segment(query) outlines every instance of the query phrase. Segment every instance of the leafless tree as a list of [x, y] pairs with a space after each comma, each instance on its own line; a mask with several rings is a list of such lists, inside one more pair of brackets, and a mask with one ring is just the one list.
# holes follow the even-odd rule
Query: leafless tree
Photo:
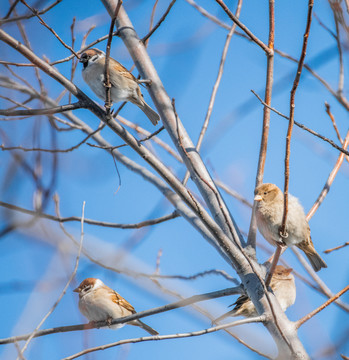
[[[65, 7], [71, 15], [70, 4], [57, 0], [44, 7], [44, 1], [28, 3], [24, 0], [12, 0], [7, 12], [0, 20], [0, 37], [3, 56], [0, 62], [3, 69], [0, 80], [2, 106], [0, 110], [3, 168], [2, 192], [5, 196], [0, 203], [6, 220], [0, 235], [19, 234], [55, 248], [65, 259], [75, 257], [74, 268], [65, 260], [68, 278], [56, 301], [31, 333], [0, 339], [0, 345], [15, 343], [19, 359], [23, 359], [32, 339], [57, 336], [62, 332], [78, 331], [85, 334], [87, 330], [107, 324], [72, 325], [41, 329], [45, 321], [54, 311], [74, 279], [83, 256], [85, 263], [122, 274], [129, 279], [145, 279], [154, 291], [174, 297], [177, 301], [137, 313], [113, 322], [124, 323], [133, 319], [164, 313], [163, 323], [171, 310], [189, 305], [211, 322], [217, 316], [201, 306], [201, 302], [237, 294], [246, 294], [256, 307], [259, 316], [198, 330], [164, 334], [161, 328], [160, 335], [120, 340], [109, 344], [86, 348], [64, 359], [73, 359], [88, 353], [131, 343], [162, 340], [199, 336], [222, 330], [239, 341], [241, 346], [266, 358], [273, 357], [260, 351], [257, 345], [243, 340], [231, 328], [249, 323], [261, 323], [277, 345], [278, 359], [306, 359], [310, 357], [297, 330], [329, 305], [338, 307], [347, 316], [349, 305], [338, 298], [348, 290], [348, 285], [335, 294], [310, 267], [299, 252], [292, 249], [302, 266], [304, 274], [295, 272], [299, 280], [327, 299], [296, 321], [289, 320], [265, 280], [268, 269], [264, 265], [263, 243], [256, 242], [257, 229], [253, 204], [223, 181], [203, 161], [201, 149], [211, 118], [220, 84], [224, 76], [227, 55], [232, 38], [237, 37], [266, 55], [265, 86], [263, 96], [253, 91], [255, 104], [263, 109], [260, 146], [255, 185], [263, 184], [271, 115], [289, 122], [285, 145], [284, 191], [285, 205], [282, 232], [286, 231], [292, 133], [294, 125], [315, 137], [318, 144], [325, 144], [338, 158], [308, 215], [309, 221], [325, 199], [344, 160], [349, 161], [349, 132], [342, 136], [330, 106], [326, 102], [326, 113], [338, 138], [337, 142], [294, 119], [300, 80], [305, 72], [312, 77], [331, 100], [347, 115], [349, 110], [344, 83], [345, 70], [343, 57], [348, 41], [347, 9], [342, 1], [329, 1], [333, 14], [336, 32], [332, 32], [314, 13], [314, 0], [309, 0], [304, 15], [303, 37], [298, 39], [300, 52], [296, 58], [276, 48], [275, 13], [274, 0], [269, 0], [268, 41], [264, 42], [239, 19], [243, 8], [242, 0], [238, 1], [235, 9], [221, 0], [216, 0], [216, 10], [221, 12], [219, 18], [203, 7], [192, 0], [186, 0], [186, 8], [201, 15], [205, 22], [227, 32], [218, 69], [208, 69], [217, 74], [197, 143], [179, 117], [185, 117], [168, 93], [147, 51], [148, 44], [167, 24], [177, 4], [174, 0], [160, 7], [165, 9], [158, 15], [158, 0], [148, 5], [151, 15], [149, 32], [142, 37], [134, 27], [122, 3], [115, 0], [102, 0], [110, 31], [92, 42], [87, 41], [96, 28], [92, 26], [86, 31], [78, 50], [76, 38], [76, 20], [74, 16], [70, 29], [63, 34], [58, 23], [61, 19], [48, 16], [58, 7]], [[60, 156], [71, 156], [73, 163], [78, 158], [73, 155], [85, 149], [91, 154], [108, 154], [115, 161], [116, 188], [121, 187], [120, 164], [144, 180], [139, 186], [148, 183], [159, 192], [159, 208], [164, 203], [172, 212], [136, 223], [118, 223], [84, 218], [85, 205], [80, 204], [82, 215], [63, 217], [60, 213], [59, 195], [54, 192], [61, 169]], [[175, 218], [181, 218], [212, 246], [211, 251], [224, 258], [229, 270], [208, 269], [190, 276], [181, 275], [180, 266], [176, 275], [160, 275], [160, 249], [154, 273], [144, 271], [133, 262], [128, 266], [119, 266], [117, 261], [109, 259], [108, 246], [96, 239], [97, 253], [84, 242], [84, 225], [90, 224], [99, 229], [141, 229], [136, 238], [130, 238], [118, 254], [117, 260], [126, 258], [136, 244], [160, 223], [167, 227]], [[74, 81], [81, 52], [95, 46], [106, 49], [107, 63], [113, 46], [117, 38], [122, 40], [141, 78], [160, 116], [162, 124], [153, 133], [126, 119], [127, 113], [119, 103], [111, 113], [110, 93], [106, 85], [107, 100], [105, 106], [96, 103], [79, 88]], [[338, 50], [339, 68], [338, 90], [334, 88], [312, 68], [307, 59], [307, 49], [314, 20], [333, 37]], [[290, 92], [287, 116], [272, 106], [275, 56], [297, 66], [288, 85]], [[167, 286], [164, 280], [173, 278], [183, 282], [209, 276], [216, 275], [235, 286], [190, 297]], [[250, 229], [243, 233], [222, 191], [238, 200], [235, 206], [251, 210]], [[50, 40], [68, 56], [54, 61], [49, 60], [50, 51], [45, 49], [46, 38]], [[336, 356], [347, 340], [341, 341], [311, 357]], [[64, 224], [74, 222], [81, 223], [80, 241], [70, 234]], [[81, 183], [95, 175], [92, 164], [81, 177]], [[44, 37], [42, 48], [32, 45], [33, 30], [36, 37]], [[344, 251], [349, 242], [335, 244], [327, 253], [337, 250]], [[24, 200], [13, 186], [30, 188]], [[60, 235], [53, 235], [53, 222], [60, 225]], [[61, 93], [52, 96], [51, 87], [61, 88]], [[87, 112], [94, 122], [86, 120]], [[76, 141], [78, 132], [84, 136]], [[95, 184], [95, 192], [102, 185]], [[180, 179], [183, 168], [186, 174]], [[182, 26], [179, 20], [175, 26]]]

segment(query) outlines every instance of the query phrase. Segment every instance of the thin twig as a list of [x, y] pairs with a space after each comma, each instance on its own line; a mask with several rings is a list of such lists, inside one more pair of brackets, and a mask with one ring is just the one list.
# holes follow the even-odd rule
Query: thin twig
[[[349, 152], [336, 144], [335, 144], [333, 140], [327, 138], [322, 135], [318, 134], [318, 133], [302, 124], [295, 121], [294, 120], [294, 124], [300, 128], [323, 140], [323, 141], [327, 142], [332, 146], [341, 152], [349, 156]], [[289, 121], [289, 117], [280, 112], [274, 108], [269, 106], [261, 99], [259, 95], [252, 90], [251, 91], [258, 99], [263, 105], [268, 107], [274, 112]]]
[[40, 20], [40, 23], [46, 27], [60, 42], [62, 45], [73, 53], [75, 57], [79, 59], [79, 55], [75, 52], [73, 48], [66, 44], [50, 26], [43, 20], [38, 11], [27, 4], [25, 0], [20, 0], [24, 5], [30, 9], [35, 16]]
[[296, 322], [296, 327], [297, 329], [307, 321], [310, 319], [325, 308], [340, 297], [341, 296], [347, 291], [349, 290], [349, 286], [348, 284], [345, 288], [340, 291], [335, 295], [328, 300], [316, 309], [311, 312]]
[[[216, 95], [219, 88], [220, 82], [223, 74], [224, 66], [229, 47], [231, 40], [236, 28], [236, 24], [234, 23], [229, 32], [226, 39], [221, 57], [220, 63], [216, 80], [213, 87], [208, 107], [205, 119], [201, 129], [199, 137], [196, 146], [196, 150], [200, 153], [201, 146], [208, 127], [212, 112], [215, 101]], [[236, 17], [239, 18], [242, 4], [242, 0], [239, 0], [237, 7], [236, 13]], [[182, 182], [185, 186], [189, 178], [190, 174], [189, 170], [187, 170]]]
[[49, 311], [44, 317], [32, 333], [31, 333], [26, 342], [21, 350], [20, 355], [23, 355], [24, 352], [33, 338], [37, 336], [39, 329], [50, 315], [52, 314], [65, 294], [71, 282], [75, 276], [78, 268], [79, 262], [80, 257], [82, 249], [84, 234], [84, 226], [83, 228], [84, 222], [85, 202], [84, 200], [82, 207], [81, 226], [81, 230], [80, 243], [77, 256], [76, 257], [75, 265], [72, 273], [69, 279], [61, 293], [56, 301], [52, 307]]
[[15, 0], [11, 5], [6, 15], [5, 15], [3, 19], [8, 19], [12, 12], [15, 8], [20, 0]]
[[[332, 89], [328, 82], [327, 82], [321, 77], [308, 65], [304, 63], [304, 68], [324, 86], [337, 100], [346, 110], [349, 110], [349, 103], [347, 99], [342, 95], [344, 94], [339, 95], [334, 89]], [[185, 0], [196, 9], [204, 16], [219, 26], [227, 30], [230, 30], [230, 26], [211, 14], [206, 10], [202, 7], [197, 4], [192, 0]], [[275, 48], [274, 51], [279, 55], [291, 61], [298, 63], [298, 60], [280, 50]], [[240, 32], [236, 32], [236, 36], [237, 35], [247, 40], [252, 41], [251, 38]], [[346, 2], [349, 0], [345, 0]]]
[[[327, 102], [325, 102], [325, 106], [326, 112], [329, 116], [333, 125], [335, 131], [337, 135], [338, 140], [339, 140], [343, 147], [343, 140], [341, 136], [338, 128], [337, 125], [335, 118], [331, 111], [330, 106]], [[346, 159], [349, 163], [349, 156], [346, 156]]]
[[221, 181], [216, 179], [214, 179], [216, 185], [223, 190], [228, 194], [233, 197], [239, 201], [243, 204], [250, 208], [252, 208], [253, 205], [244, 197], [241, 195], [236, 191], [232, 189]]
[[[322, 190], [317, 199], [312, 207], [309, 211], [306, 217], [306, 218], [308, 222], [317, 210], [324, 200], [329, 191], [332, 184], [343, 162], [345, 154], [341, 153], [338, 158], [336, 163], [329, 176]], [[349, 129], [344, 140], [343, 147], [345, 149], [348, 147], [349, 143]]]
[[[265, 94], [264, 96], [266, 104], [270, 106], [271, 104], [273, 80], [274, 60], [274, 49], [275, 27], [275, 6], [274, 0], [269, 0], [269, 30], [268, 47], [270, 51], [267, 55], [267, 64], [266, 81]], [[270, 110], [268, 106], [264, 106], [263, 111], [263, 122], [261, 140], [255, 185], [255, 188], [263, 183], [264, 172], [267, 150], [268, 138], [270, 123]], [[255, 249], [256, 247], [256, 239], [257, 225], [255, 211], [256, 205], [256, 201], [254, 201], [252, 211], [249, 229], [247, 244]]]
[[286, 141], [285, 168], [284, 200], [284, 206], [281, 229], [280, 230], [280, 235], [283, 239], [288, 237], [287, 230], [286, 222], [287, 224], [288, 206], [289, 175], [290, 146], [294, 120], [295, 100], [295, 96], [296, 92], [300, 79], [305, 59], [308, 41], [311, 23], [312, 17], [312, 13], [314, 0], [309, 0], [308, 5], [308, 10], [306, 28], [304, 35], [302, 50], [300, 58], [298, 64], [296, 76], [292, 88], [290, 98], [290, 107], [289, 124], [287, 132]]
[[265, 321], [265, 316], [258, 316], [252, 318], [244, 319], [221, 325], [202, 330], [191, 332], [166, 335], [161, 335], [151, 336], [129, 339], [122, 340], [109, 344], [86, 349], [80, 352], [62, 359], [63, 360], [72, 360], [89, 353], [97, 351], [103, 350], [125, 344], [130, 343], [134, 343], [150, 341], [156, 341], [163, 340], [184, 338], [204, 335], [231, 327], [249, 323], [256, 323]]
[[[88, 219], [83, 219], [86, 224], [112, 228], [131, 229], [138, 229], [147, 226], [155, 225], [169, 220], [174, 219], [180, 216], [176, 210], [170, 214], [157, 218], [144, 221], [138, 223], [130, 224], [123, 224], [106, 222]], [[81, 218], [73, 216], [71, 217], [61, 217], [34, 211], [17, 206], [4, 202], [0, 201], [0, 206], [29, 215], [50, 220], [56, 221], [61, 223], [70, 222], [81, 222]]]
[[[124, 147], [129, 146], [127, 143], [115, 146], [107, 147], [93, 144], [87, 143], [89, 146], [106, 150], [111, 151]], [[159, 134], [160, 132], [164, 130], [164, 126], [163, 126], [157, 130], [153, 133], [151, 133], [146, 137], [138, 141], [139, 143], [140, 144], [147, 141], [151, 139], [155, 136]]]
[[349, 245], [349, 242], [347, 242], [339, 246], [329, 249], [328, 249], [323, 252], [327, 254], [332, 252], [333, 251], [341, 249]]
[[325, 101], [325, 106], [326, 112], [329, 116], [333, 125], [335, 131], [337, 135], [337, 137], [342, 145], [343, 145], [343, 141], [342, 139], [339, 131], [334, 117], [332, 113], [331, 114], [330, 105], [326, 102]]
[[[30, 15], [26, 15], [18, 16], [11, 18], [6, 18], [0, 19], [0, 25], [7, 23], [12, 22], [33, 18], [35, 15], [36, 14], [32, 14]], [[52, 4], [50, 5], [46, 8], [38, 12], [39, 15], [42, 15], [49, 11], [58, 4], [64, 0], [57, 0]]]
[[[74, 50], [75, 43], [76, 37], [75, 39], [74, 30], [76, 21], [76, 17], [74, 15], [73, 19], [72, 24], [70, 28], [71, 32], [71, 38], [72, 42], [71, 46]], [[71, 72], [70, 81], [73, 82], [75, 71], [77, 67], [78, 61], [73, 59], [71, 65]], [[71, 99], [72, 95], [69, 91], [69, 97], [68, 95], [69, 103], [71, 103]], [[66, 89], [63, 90], [66, 91]]]
[[265, 284], [267, 288], [269, 286], [273, 275], [280, 257], [283, 252], [286, 248], [286, 247], [279, 244], [277, 244], [275, 253], [274, 253], [270, 269], [269, 269]]
[[[169, 144], [162, 140], [153, 133], [152, 139], [155, 142], [178, 161], [182, 163], [184, 163], [182, 159], [178, 154]], [[126, 119], [121, 116], [116, 117], [120, 122], [128, 127], [133, 129], [139, 133], [149, 138], [149, 137], [152, 133], [146, 130], [137, 124], [134, 123]]]
[[77, 144], [67, 149], [53, 149], [33, 148], [25, 148], [21, 146], [17, 146], [7, 147], [2, 144], [0, 145], [0, 149], [4, 151], [20, 150], [26, 152], [38, 151], [38, 152], [59, 153], [66, 153], [71, 152], [75, 150], [85, 143], [88, 139], [92, 137], [99, 132], [105, 127], [105, 124], [102, 124], [101, 126], [94, 131], [89, 134], [81, 141]]
[[337, 36], [329, 27], [325, 25], [317, 15], [314, 11], [313, 14], [313, 15], [315, 19], [316, 19], [320, 26], [324, 28], [333, 38], [337, 40]]
[[0, 115], [7, 116], [31, 116], [46, 115], [50, 115], [58, 113], [60, 113], [77, 109], [83, 108], [84, 106], [83, 102], [78, 101], [78, 102], [71, 104], [61, 105], [56, 107], [41, 109], [37, 109], [15, 110], [1, 110], [0, 108]]
[[148, 40], [153, 34], [160, 26], [164, 20], [165, 20], [171, 9], [176, 1], [177, 0], [172, 0], [167, 9], [160, 19], [159, 20], [157, 24], [150, 30], [148, 34], [141, 39], [142, 42], [146, 45], [146, 44], [148, 41]]
[[249, 38], [264, 50], [266, 54], [270, 54], [272, 51], [270, 48], [259, 39], [242, 23], [239, 20], [229, 9], [225, 3], [221, 0], [216, 0], [216, 1], [222, 8], [234, 23], [235, 23], [247, 34]]
[[[295, 255], [301, 264], [310, 276], [315, 282], [318, 286], [323, 294], [329, 298], [333, 297], [335, 295], [322, 280], [319, 276], [313, 269], [310, 264], [306, 261], [304, 257], [301, 253], [299, 249], [295, 247], [292, 247], [291, 250]], [[343, 310], [349, 313], [349, 304], [343, 302], [339, 300], [336, 300], [336, 304]]]
[[113, 31], [118, 13], [121, 7], [123, 1], [122, 0], [118, 0], [118, 3], [115, 9], [114, 15], [113, 16], [111, 20], [108, 38], [106, 49], [105, 63], [104, 76], [105, 80], [104, 83], [106, 94], [105, 106], [108, 118], [109, 116], [110, 118], [110, 111], [112, 103], [111, 100], [111, 93], [110, 72], [109, 66], [110, 54], [111, 46], [113, 35]]
[[336, 39], [339, 57], [339, 73], [338, 88], [337, 93], [341, 96], [343, 92], [344, 84], [344, 71], [343, 58], [343, 54], [340, 36], [339, 24], [338, 17], [338, 10], [335, 9], [338, 8], [338, 3], [331, 1], [329, 1], [329, 3], [333, 12], [336, 30]]

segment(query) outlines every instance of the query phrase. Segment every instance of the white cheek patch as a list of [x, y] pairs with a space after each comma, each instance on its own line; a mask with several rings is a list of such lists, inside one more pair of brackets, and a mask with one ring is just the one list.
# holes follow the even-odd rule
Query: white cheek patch
[[94, 55], [90, 60], [92, 64], [93, 63], [98, 60], [99, 56], [98, 55]]

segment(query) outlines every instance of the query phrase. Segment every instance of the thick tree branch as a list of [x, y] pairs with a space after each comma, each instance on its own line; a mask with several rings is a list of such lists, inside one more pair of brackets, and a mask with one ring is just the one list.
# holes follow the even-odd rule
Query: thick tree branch
[[[236, 242], [243, 243], [243, 238], [239, 232], [221, 196], [195, 147], [187, 133], [179, 118], [175, 116], [172, 105], [171, 100], [167, 94], [161, 81], [149, 57], [143, 44], [139, 39], [123, 7], [121, 7], [119, 13], [116, 23], [120, 31], [120, 35], [133, 59], [142, 78], [152, 80], [152, 84], [148, 89], [153, 101], [159, 112], [164, 125], [191, 174], [191, 177], [201, 193], [215, 220], [227, 236]], [[113, 0], [102, 0], [111, 17], [117, 2]]]

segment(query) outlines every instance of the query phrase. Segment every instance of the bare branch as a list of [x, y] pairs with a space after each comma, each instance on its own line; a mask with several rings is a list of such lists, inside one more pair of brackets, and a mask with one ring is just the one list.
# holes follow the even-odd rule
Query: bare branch
[[[15, 22], [18, 21], [32, 18], [36, 16], [35, 14], [26, 15], [18, 16], [12, 18], [8, 18], [9, 15], [2, 19], [0, 19], [0, 25], [11, 22]], [[49, 11], [58, 4], [64, 0], [56, 0], [55, 2], [50, 5], [46, 8], [38, 12], [39, 15], [42, 15]], [[11, 9], [12, 12], [14, 8], [12, 5], [9, 12], [9, 14]], [[19, 1], [16, 0], [14, 4], [13, 5]]]
[[289, 170], [290, 148], [291, 139], [294, 121], [295, 100], [295, 96], [296, 92], [300, 79], [303, 67], [306, 54], [307, 46], [311, 23], [313, 6], [314, 0], [309, 0], [308, 5], [308, 11], [306, 29], [304, 35], [302, 50], [300, 58], [298, 64], [296, 76], [292, 88], [290, 98], [290, 107], [289, 124], [286, 139], [285, 169], [284, 199], [284, 208], [281, 228], [280, 230], [280, 234], [282, 238], [288, 237], [286, 224], [287, 220], [288, 208], [288, 200], [289, 178]]
[[[271, 104], [273, 80], [274, 60], [274, 49], [275, 27], [275, 15], [274, 0], [269, 0], [269, 32], [268, 47], [271, 51], [267, 53], [267, 67], [266, 78], [265, 99], [265, 103], [270, 106]], [[265, 106], [263, 110], [263, 123], [262, 132], [259, 155], [255, 187], [260, 186], [263, 182], [264, 172], [267, 150], [268, 139], [270, 123], [270, 110], [268, 106]], [[256, 247], [256, 239], [257, 225], [255, 212], [256, 202], [254, 201], [250, 223], [247, 244], [255, 249]], [[268, 274], [272, 277], [272, 272]]]
[[71, 356], [66, 357], [62, 360], [72, 360], [89, 353], [114, 347], [128, 343], [136, 343], [140, 342], [165, 340], [191, 337], [195, 336], [199, 336], [211, 333], [220, 330], [235, 326], [244, 324], [249, 323], [263, 322], [266, 318], [263, 316], [259, 316], [257, 317], [239, 320], [226, 324], [221, 325], [198, 331], [191, 332], [187, 333], [183, 333], [166, 335], [162, 335], [150, 336], [138, 338], [121, 340], [111, 344], [99, 346], [92, 348], [84, 350]]
[[[304, 68], [314, 77], [329, 91], [346, 110], [349, 110], [349, 103], [347, 99], [342, 94], [338, 94], [331, 86], [308, 65], [304, 63]], [[230, 30], [230, 26], [223, 22], [219, 19], [211, 14], [202, 7], [197, 4], [192, 0], [185, 0], [196, 9], [204, 16], [218, 25], [227, 30]], [[293, 62], [298, 63], [298, 59], [294, 58], [288, 54], [276, 48], [273, 50], [279, 55]], [[252, 42], [251, 38], [240, 32], [236, 32], [237, 35]]]
[[74, 151], [87, 141], [88, 139], [92, 137], [99, 132], [105, 127], [105, 124], [104, 124], [98, 128], [85, 137], [85, 138], [76, 145], [67, 149], [52, 149], [32, 148], [25, 148], [20, 146], [6, 147], [2, 144], [0, 145], [0, 149], [4, 151], [19, 150], [27, 152], [34, 151], [44, 152], [55, 153], [66, 153]]
[[117, 6], [116, 6], [114, 14], [111, 20], [110, 27], [107, 44], [106, 49], [105, 63], [104, 76], [104, 83], [106, 94], [105, 106], [107, 114], [107, 117], [110, 117], [110, 111], [112, 103], [111, 100], [111, 93], [110, 72], [109, 64], [111, 45], [113, 37], [113, 31], [115, 24], [116, 19], [123, 1], [122, 0], [118, 0]]
[[273, 50], [271, 49], [253, 34], [245, 25], [241, 23], [237, 17], [233, 14], [222, 0], [216, 0], [216, 1], [222, 8], [234, 23], [236, 23], [247, 35], [250, 39], [264, 50], [266, 54], [272, 54]]
[[[322, 293], [328, 297], [329, 298], [333, 297], [335, 295], [321, 279], [317, 273], [316, 273], [305, 259], [298, 248], [294, 247], [290, 248], [301, 264], [305, 269], [307, 272], [319, 287]], [[341, 309], [349, 313], [349, 305], [340, 300], [337, 299], [335, 302]]]
[[[318, 133], [302, 124], [295, 121], [294, 120], [294, 124], [300, 128], [323, 140], [323, 141], [327, 142], [332, 146], [341, 152], [349, 156], [349, 152], [336, 144], [330, 139], [327, 138], [322, 135], [318, 134]], [[258, 99], [264, 106], [268, 106], [272, 111], [284, 118], [288, 120], [289, 120], [289, 117], [283, 114], [277, 110], [267, 105], [266, 104], [252, 89], [251, 91]]]
[[349, 245], [349, 242], [347, 242], [339, 246], [326, 250], [323, 252], [327, 254], [333, 251], [341, 249]]
[[[84, 219], [85, 224], [95, 225], [99, 226], [112, 228], [131, 229], [138, 229], [146, 226], [150, 226], [158, 224], [169, 220], [174, 219], [180, 216], [176, 210], [173, 213], [154, 219], [143, 221], [138, 223], [130, 224], [122, 224], [106, 222], [88, 219]], [[0, 201], [0, 206], [9, 209], [23, 213], [40, 218], [56, 221], [61, 223], [70, 222], [81, 222], [81, 218], [73, 216], [71, 217], [64, 217], [64, 218], [35, 211], [30, 210], [4, 202]]]
[[[243, 289], [239, 286], [232, 288], [228, 288], [226, 289], [194, 296], [169, 304], [156, 308], [136, 313], [128, 316], [115, 319], [110, 323], [107, 321], [98, 322], [91, 324], [91, 323], [79, 325], [63, 326], [39, 331], [35, 333], [34, 337], [38, 337], [58, 333], [94, 329], [92, 328], [97, 328], [110, 325], [127, 323], [129, 321], [160, 313], [165, 312], [182, 307], [190, 305], [194, 303], [231, 295], [236, 294], [241, 294]], [[17, 336], [4, 339], [0, 339], [0, 345], [11, 343], [16, 341], [27, 340], [31, 334]]]
[[84, 219], [85, 203], [84, 201], [82, 207], [81, 226], [81, 230], [80, 243], [73, 271], [69, 279], [61, 293], [58, 298], [54, 304], [35, 329], [30, 335], [27, 340], [20, 352], [19, 356], [23, 356], [24, 352], [28, 346], [31, 340], [35, 337], [38, 332], [40, 328], [47, 319], [53, 312], [54, 311], [65, 294], [71, 282], [75, 276], [78, 268], [79, 262], [80, 257], [82, 249], [84, 234]]
[[171, 9], [176, 1], [177, 0], [172, 0], [167, 9], [160, 19], [159, 20], [157, 24], [150, 30], [148, 34], [141, 39], [141, 41], [145, 44], [146, 44], [148, 40], [153, 34], [160, 26], [164, 20], [165, 20]]
[[[205, 119], [200, 132], [196, 147], [197, 151], [200, 152], [201, 146], [208, 127], [213, 108], [216, 96], [220, 83], [223, 74], [224, 66], [231, 39], [234, 33], [236, 28], [236, 24], [234, 23], [229, 32], [226, 39], [223, 50], [216, 80], [213, 87], [209, 103], [208, 108]], [[236, 17], [239, 18], [242, 4], [242, 0], [239, 0], [237, 7], [236, 13]], [[182, 182], [185, 186], [189, 178], [190, 173], [187, 169], [187, 171]]]
[[79, 56], [73, 49], [73, 48], [66, 44], [51, 27], [46, 24], [46, 23], [39, 14], [39, 12], [35, 9], [31, 7], [27, 4], [25, 0], [20, 0], [24, 5], [30, 9], [35, 16], [40, 20], [40, 23], [46, 27], [60, 42], [62, 45], [73, 53], [75, 57], [79, 58]]
[[[324, 200], [329, 191], [332, 184], [343, 162], [344, 158], [344, 153], [341, 153], [338, 158], [336, 163], [329, 176], [322, 190], [317, 199], [312, 207], [309, 211], [306, 217], [307, 221], [309, 221]], [[343, 148], [345, 149], [348, 147], [349, 143], [349, 130], [346, 135], [345, 139], [343, 143]]]
[[325, 308], [340, 297], [341, 296], [347, 291], [349, 290], [349, 286], [348, 284], [345, 288], [338, 292], [338, 293], [328, 300], [323, 304], [313, 311], [302, 318], [296, 322], [296, 327], [297, 329], [307, 321], [310, 319]]
[[70, 111], [75, 109], [79, 109], [84, 107], [82, 103], [79, 101], [75, 103], [63, 105], [51, 108], [42, 109], [38, 109], [16, 110], [1, 110], [0, 108], [0, 115], [7, 116], [28, 116], [47, 115], [51, 115], [57, 113], [61, 113], [66, 111]]
[[331, 1], [329, 1], [329, 3], [333, 12], [336, 29], [336, 39], [339, 57], [339, 69], [338, 92], [339, 96], [341, 96], [343, 92], [344, 84], [344, 71], [343, 58], [343, 54], [340, 36], [339, 26], [338, 11], [338, 6], [336, 6], [335, 2]]

